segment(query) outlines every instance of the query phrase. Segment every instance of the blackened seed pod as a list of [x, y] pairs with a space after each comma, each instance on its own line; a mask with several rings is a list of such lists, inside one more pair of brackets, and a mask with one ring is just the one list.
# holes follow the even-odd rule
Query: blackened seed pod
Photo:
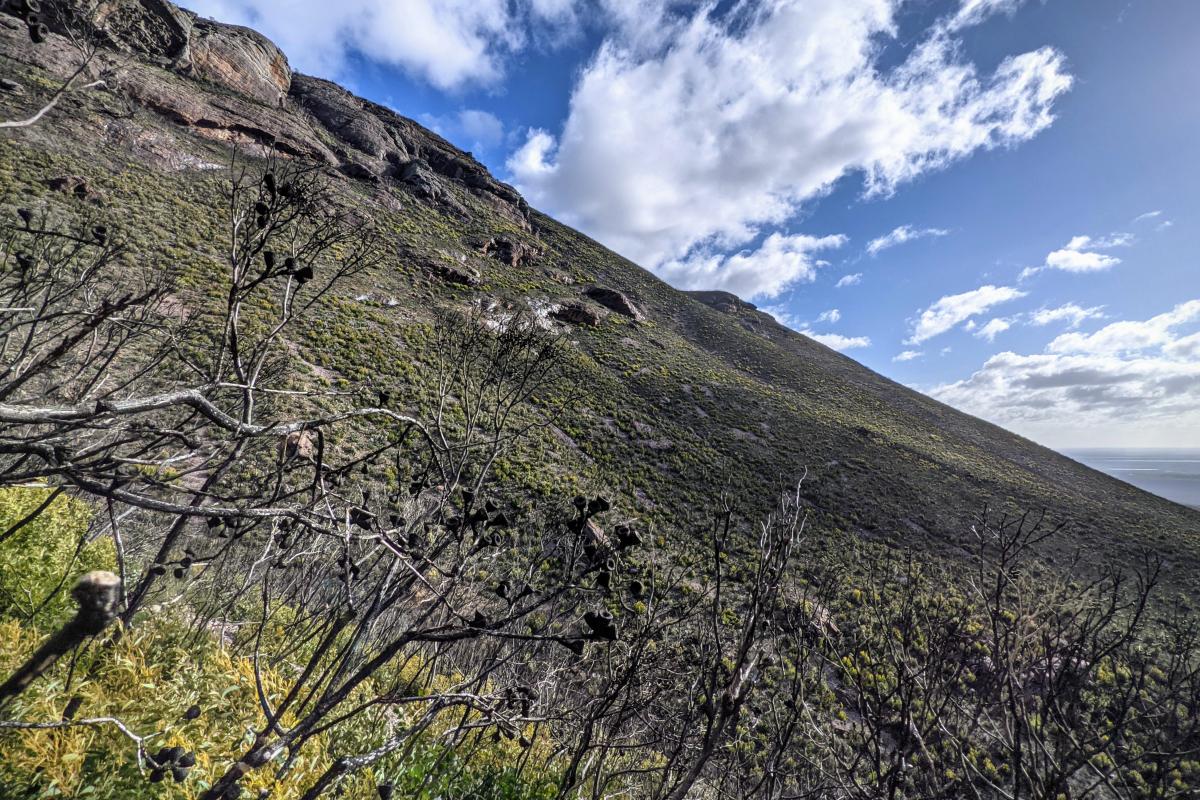
[[190, 568], [193, 563], [193, 559], [190, 557], [184, 557], [180, 562], [180, 566], [185, 569]]
[[207, 527], [211, 529], [216, 528], [222, 525], [222, 518], [215, 516], [209, 516], [206, 521]]
[[643, 597], [645, 593], [645, 586], [643, 582], [639, 580], [635, 580], [629, 583], [629, 589], [630, 593], [635, 599], [639, 599]]
[[33, 214], [31, 210], [27, 208], [21, 208], [17, 209], [18, 216], [26, 227], [30, 226], [33, 218]]
[[257, 215], [262, 216], [268, 215], [270, 211], [269, 207], [264, 201], [259, 201], [255, 203], [254, 209]]
[[180, 783], [184, 782], [187, 778], [189, 768], [177, 765], [171, 768], [171, 773], [175, 782]]
[[41, 11], [41, 5], [40, 0], [24, 0], [23, 4], [26, 12], [29, 13], [37, 13]]
[[200, 715], [201, 711], [199, 705], [193, 704], [184, 712], [183, 717], [184, 719], [189, 721], [197, 719]]
[[267, 192], [273, 197], [276, 193], [276, 182], [275, 175], [269, 171], [263, 177], [263, 185]]
[[606, 571], [598, 573], [596, 580], [596, 585], [600, 588], [606, 591], [611, 588], [612, 574]]
[[29, 34], [32, 42], [36, 44], [44, 43], [48, 37], [50, 32], [48, 26], [42, 22], [29, 27]]
[[97, 243], [102, 245], [106, 243], [108, 238], [108, 230], [106, 226], [99, 225], [92, 228], [92, 234]]
[[394, 787], [389, 783], [381, 783], [377, 785], [377, 792], [380, 800], [391, 800], [394, 793]]
[[256, 219], [257, 228], [262, 229], [267, 227], [269, 221], [267, 215], [259, 215]]
[[164, 780], [166, 773], [165, 769], [161, 768], [157, 768], [151, 771], [149, 778], [149, 783], [158, 783]]
[[28, 253], [18, 253], [15, 258], [19, 268], [27, 271], [32, 269], [34, 264], [33, 258]]
[[306, 265], [295, 272], [295, 276], [298, 282], [302, 284], [313, 279], [314, 275], [313, 267]]
[[157, 564], [152, 567], [150, 571], [152, 575], [160, 577], [166, 574], [167, 569], [163, 564]]
[[174, 577], [177, 579], [181, 579], [185, 576], [186, 572], [182, 567], [178, 567], [173, 570]]
[[32, 28], [42, 22], [40, 15], [35, 12], [28, 12], [25, 17], [25, 21], [28, 26]]
[[189, 751], [180, 756], [176, 763], [181, 767], [188, 768], [195, 766], [196, 760], [194, 752]]
[[273, 269], [275, 265], [275, 251], [267, 250], [263, 252], [263, 258], [265, 266], [269, 270]]

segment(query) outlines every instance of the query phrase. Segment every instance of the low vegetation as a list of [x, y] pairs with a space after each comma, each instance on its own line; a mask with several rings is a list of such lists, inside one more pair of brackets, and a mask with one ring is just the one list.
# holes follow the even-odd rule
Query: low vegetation
[[[609, 281], [627, 266], [554, 222], [531, 214], [536, 234], [469, 191], [381, 207], [329, 166], [258, 143], [238, 151], [228, 168], [157, 181], [138, 163], [107, 187], [122, 210], [54, 195], [31, 172], [88, 166], [67, 134], [38, 146], [0, 142], [8, 174], [0, 259], [0, 798], [523, 798], [945, 798], [1187, 798], [1200, 786], [1200, 657], [1195, 616], [1174, 601], [1190, 589], [1158, 539], [1123, 530], [1088, 548], [1116, 519], [1094, 518], [1075, 528], [1011, 509], [1047, 496], [1027, 447], [903, 394], [885, 404], [876, 380], [789, 336], [745, 329], [641, 276], [646, 320], [597, 316], [598, 324], [567, 328], [548, 322], [536, 302], [568, 282]], [[492, 259], [494, 249], [510, 259], [481, 280], [434, 284], [419, 259]], [[1001, 510], [967, 511], [967, 483], [995, 491]], [[1064, 468], [1074, 508], [1098, 489]], [[484, 232], [484, 256], [442, 257]], [[51, 97], [87, 110], [87, 93], [50, 87]], [[1192, 544], [1173, 543], [1186, 565]]]

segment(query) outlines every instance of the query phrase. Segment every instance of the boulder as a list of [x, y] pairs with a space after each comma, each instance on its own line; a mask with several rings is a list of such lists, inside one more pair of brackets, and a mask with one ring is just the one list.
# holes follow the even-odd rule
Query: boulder
[[598, 311], [581, 303], [569, 303], [563, 305], [551, 312], [552, 317], [562, 322], [580, 326], [595, 326], [600, 323], [601, 317]]
[[628, 297], [619, 291], [599, 286], [595, 286], [584, 292], [587, 296], [601, 305], [615, 312], [637, 321], [644, 321], [644, 316], [638, 308], [630, 301]]
[[512, 267], [519, 267], [532, 261], [536, 254], [534, 250], [529, 246], [502, 236], [493, 237], [482, 244], [480, 250], [483, 254], [496, 259]]
[[195, 76], [272, 106], [279, 107], [284, 104], [292, 81], [292, 73], [285, 55], [267, 38], [250, 29], [197, 18], [191, 30], [186, 64]]

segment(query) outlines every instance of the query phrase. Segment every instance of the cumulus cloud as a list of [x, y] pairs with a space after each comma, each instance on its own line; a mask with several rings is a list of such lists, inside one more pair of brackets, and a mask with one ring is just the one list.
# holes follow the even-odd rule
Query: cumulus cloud
[[1099, 306], [1084, 308], [1075, 303], [1069, 303], [1053, 308], [1042, 308], [1030, 313], [1028, 319], [1030, 324], [1036, 326], [1044, 326], [1063, 321], [1068, 322], [1069, 327], [1074, 328], [1078, 326], [1088, 319], [1103, 317], [1104, 306]]
[[985, 285], [974, 290], [954, 295], [944, 296], [927, 308], [921, 311], [916, 320], [912, 322], [912, 331], [907, 343], [912, 344], [919, 344], [943, 333], [968, 320], [987, 311], [997, 305], [1025, 296], [1026, 293], [1012, 287]]
[[835, 288], [842, 288], [859, 284], [862, 279], [862, 273], [854, 273], [842, 276], [835, 284]]
[[835, 308], [836, 309], [830, 309], [823, 312], [818, 316], [817, 321], [822, 322], [837, 323], [841, 318], [841, 314], [840, 310]]
[[989, 342], [993, 342], [998, 335], [1011, 328], [1014, 320], [1011, 318], [993, 318], [974, 332], [975, 337], [984, 338]]
[[686, 289], [722, 289], [746, 298], [759, 297], [775, 297], [795, 282], [811, 282], [815, 277], [818, 266], [811, 255], [822, 250], [841, 247], [846, 241], [846, 237], [839, 235], [816, 237], [799, 234], [791, 235], [771, 233], [756, 250], [748, 250], [729, 255], [713, 252], [696, 252], [685, 260], [668, 262], [659, 267], [659, 274], [678, 287]]
[[918, 229], [908, 225], [904, 225], [896, 228], [886, 235], [873, 239], [867, 244], [867, 252], [873, 256], [886, 249], [918, 239], [929, 237], [941, 237], [949, 234], [948, 230], [936, 228], [930, 228]]
[[923, 351], [905, 350], [893, 357], [892, 362], [905, 362], [917, 359], [923, 355]]
[[296, 69], [333, 78], [342, 77], [351, 56], [360, 55], [375, 62], [400, 67], [440, 88], [453, 89], [470, 83], [493, 84], [503, 76], [506, 57], [524, 48], [537, 30], [571, 25], [575, 18], [575, 3], [564, 0], [530, 0], [524, 3], [507, 0], [345, 0], [336, 3], [317, 0], [187, 0], [185, 5], [200, 14], [224, 21], [256, 28], [278, 44]]
[[769, 0], [761, 3], [738, 3], [720, 13], [712, 3], [680, 12], [678, 4], [655, 3], [654, 25], [610, 36], [582, 71], [572, 93], [568, 117], [560, 133], [535, 130], [507, 163], [514, 180], [532, 203], [561, 217], [629, 257], [684, 285], [764, 282], [726, 279], [708, 253], [742, 246], [792, 217], [804, 203], [827, 193], [842, 176], [860, 175], [867, 194], [885, 194], [927, 171], [942, 168], [977, 151], [1018, 144], [1052, 124], [1054, 102], [1072, 84], [1060, 53], [1049, 48], [1008, 56], [988, 75], [966, 60], [956, 38], [939, 27], [929, 30], [903, 63], [883, 69], [877, 63], [879, 37], [895, 36], [898, 0]]
[[1076, 433], [1089, 432], [1089, 441], [1139, 442], [1144, 446], [1153, 440], [1180, 445], [1179, 433], [1200, 429], [1200, 333], [1178, 330], [1200, 320], [1200, 300], [1192, 300], [1149, 319], [1114, 322], [1089, 335], [1068, 333], [1053, 340], [1043, 353], [1024, 355], [1006, 351], [991, 357], [968, 379], [939, 386], [930, 391], [934, 397], [971, 413], [1051, 441]]
[[839, 352], [852, 349], [865, 348], [871, 345], [870, 337], [863, 336], [846, 336], [834, 333], [817, 333], [809, 329], [802, 329], [800, 332], [818, 342]]
[[1164, 347], [1176, 342], [1175, 329], [1200, 318], [1200, 300], [1193, 300], [1177, 305], [1172, 310], [1143, 321], [1121, 321], [1112, 323], [1090, 334], [1073, 332], [1058, 336], [1048, 346], [1048, 351], [1062, 353], [1120, 353]]
[[1086, 235], [1075, 236], [1062, 248], [1048, 254], [1042, 266], [1026, 268], [1019, 277], [1023, 280], [1047, 269], [1054, 269], [1076, 273], [1082, 273], [1106, 270], [1121, 263], [1120, 258], [1100, 252], [1114, 248], [1128, 246], [1133, 243], [1134, 237], [1127, 233], [1117, 233], [1106, 237], [1095, 239]]

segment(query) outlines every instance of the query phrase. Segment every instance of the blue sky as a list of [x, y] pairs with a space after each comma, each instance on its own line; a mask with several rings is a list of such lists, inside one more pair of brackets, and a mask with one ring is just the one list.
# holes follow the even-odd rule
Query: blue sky
[[520, 188], [532, 204], [585, 231], [682, 288], [727, 288], [887, 376], [1053, 446], [1200, 446], [1200, 191], [1200, 2], [1181, 0], [775, 0], [703, 3], [678, 0], [191, 0], [190, 8], [216, 18], [254, 26], [279, 43], [297, 69], [331, 78], [436, 129]]

